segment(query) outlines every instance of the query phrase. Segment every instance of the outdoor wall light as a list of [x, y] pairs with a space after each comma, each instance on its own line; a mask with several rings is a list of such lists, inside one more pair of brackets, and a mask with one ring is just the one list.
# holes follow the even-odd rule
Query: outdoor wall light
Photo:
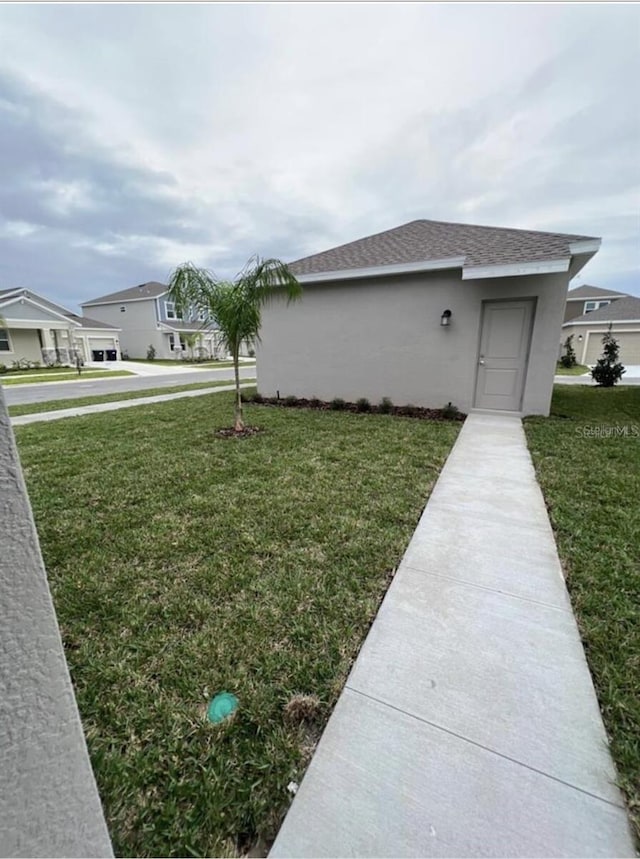
[[451, 310], [446, 309], [441, 316], [440, 322], [441, 326], [445, 327], [450, 325], [450, 321], [452, 314]]
[[579, 336], [578, 334], [578, 341], [582, 341], [583, 337], [584, 336], [580, 334]]

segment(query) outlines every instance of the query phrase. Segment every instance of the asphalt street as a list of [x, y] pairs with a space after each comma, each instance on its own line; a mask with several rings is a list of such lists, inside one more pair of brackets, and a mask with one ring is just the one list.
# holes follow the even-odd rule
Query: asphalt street
[[[90, 396], [152, 389], [215, 381], [234, 381], [233, 367], [223, 369], [188, 371], [181, 373], [172, 372], [166, 375], [130, 376], [111, 379], [105, 378], [84, 381], [52, 382], [41, 384], [30, 384], [23, 386], [9, 386], [2, 388], [7, 406], [50, 401], [61, 399], [75, 399]], [[255, 378], [256, 366], [240, 367], [240, 376], [242, 380]]]

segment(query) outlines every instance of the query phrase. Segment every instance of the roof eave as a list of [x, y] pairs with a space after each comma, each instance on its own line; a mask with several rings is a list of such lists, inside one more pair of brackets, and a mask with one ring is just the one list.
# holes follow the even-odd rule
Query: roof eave
[[514, 263], [468, 266], [464, 267], [462, 276], [463, 280], [494, 278], [561, 273], [569, 270], [570, 257], [552, 260], [529, 261]]

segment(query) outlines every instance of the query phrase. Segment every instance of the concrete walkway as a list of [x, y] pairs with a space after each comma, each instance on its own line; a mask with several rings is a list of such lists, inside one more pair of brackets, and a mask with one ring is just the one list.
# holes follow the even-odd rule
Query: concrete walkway
[[593, 686], [565, 586], [550, 524], [518, 418], [472, 414], [465, 422], [354, 667], [269, 856], [274, 857], [621, 857], [635, 854]]
[[[17, 416], [11, 418], [12, 427], [46, 421], [50, 421], [117, 410], [134, 407], [166, 402], [177, 399], [235, 390], [235, 384], [184, 391], [170, 394], [156, 395], [149, 397], [140, 397], [132, 399], [87, 405], [58, 410], [54, 410]], [[252, 384], [241, 384], [240, 388], [252, 387]]]

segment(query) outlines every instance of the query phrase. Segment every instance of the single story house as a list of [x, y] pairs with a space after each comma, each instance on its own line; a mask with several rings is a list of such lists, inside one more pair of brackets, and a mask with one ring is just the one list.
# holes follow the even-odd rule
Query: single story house
[[373, 405], [387, 396], [396, 404], [441, 407], [450, 402], [465, 413], [474, 408], [525, 414], [548, 415], [568, 284], [600, 248], [600, 239], [594, 237], [418, 220], [299, 260], [289, 266], [303, 286], [302, 300], [291, 303], [276, 301], [264, 308], [261, 341], [257, 350], [257, 376], [259, 392], [272, 396], [318, 397], [326, 401], [339, 397], [352, 402], [365, 396]]
[[95, 360], [119, 360], [119, 328], [90, 318], [78, 316], [62, 306], [28, 289], [17, 288], [0, 290], [0, 363], [10, 366], [17, 361], [37, 362], [46, 365], [57, 363], [72, 364], [78, 352], [84, 362]]
[[586, 284], [569, 291], [567, 295], [564, 318], [563, 322], [568, 322], [570, 320], [597, 310], [608, 305], [612, 302], [622, 298], [627, 297], [627, 294]]
[[602, 338], [611, 325], [611, 331], [619, 345], [621, 362], [625, 365], [640, 365], [640, 297], [626, 296], [615, 300], [597, 310], [591, 311], [565, 322], [562, 327], [562, 343], [568, 336], [573, 335], [572, 343], [578, 363], [593, 366], [602, 355], [603, 349]]
[[[187, 318], [179, 317], [177, 308], [168, 298], [168, 285], [152, 281], [92, 299], [80, 304], [83, 311], [107, 324], [116, 325], [121, 329], [121, 347], [125, 356], [131, 358], [146, 358], [150, 348], [154, 350], [156, 358], [164, 359], [188, 357], [211, 358], [222, 358], [227, 357], [216, 324], [205, 324], [204, 316], [194, 312]], [[246, 347], [242, 354], [249, 354]]]

